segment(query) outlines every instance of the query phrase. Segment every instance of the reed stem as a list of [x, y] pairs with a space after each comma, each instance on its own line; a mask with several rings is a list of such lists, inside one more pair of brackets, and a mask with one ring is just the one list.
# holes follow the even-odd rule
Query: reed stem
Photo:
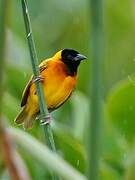
[[[27, 1], [28, 0], [22, 0], [22, 7], [24, 20], [26, 32], [26, 36], [28, 41], [29, 51], [30, 51], [31, 61], [34, 77], [39, 77], [40, 74], [38, 64], [38, 60], [35, 45], [32, 32], [31, 24], [28, 10]], [[38, 81], [35, 82], [38, 96], [39, 100], [40, 111], [41, 121], [43, 120], [48, 113], [47, 107], [45, 101], [45, 99], [42, 86], [40, 82]], [[54, 141], [53, 136], [52, 130], [51, 129], [50, 124], [45, 124], [47, 125], [43, 125], [44, 132], [47, 144], [50, 149], [55, 152], [56, 150]], [[53, 178], [53, 179], [57, 179], [54, 175]]]
[[91, 40], [92, 56], [91, 73], [92, 80], [91, 83], [91, 111], [91, 118], [90, 127], [89, 142], [90, 140], [88, 151], [89, 149], [89, 168], [88, 175], [90, 180], [95, 180], [99, 179], [99, 162], [101, 147], [101, 134], [100, 129], [101, 131], [102, 113], [102, 107], [103, 105], [102, 100], [103, 96], [102, 77], [103, 57], [103, 45], [104, 47], [103, 40], [103, 21], [102, 16], [103, 18], [102, 5], [102, 0], [91, 0], [90, 6], [91, 18]]

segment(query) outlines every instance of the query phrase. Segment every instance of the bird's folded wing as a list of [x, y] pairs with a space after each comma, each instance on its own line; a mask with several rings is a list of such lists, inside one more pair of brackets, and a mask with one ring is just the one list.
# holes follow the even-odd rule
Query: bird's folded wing
[[[24, 90], [23, 93], [21, 103], [21, 107], [25, 106], [27, 102], [27, 100], [29, 93], [30, 88], [32, 83], [33, 83], [34, 77], [33, 75], [32, 75]], [[48, 64], [48, 62], [47, 64], [48, 60], [46, 60], [42, 62], [39, 67], [40, 73], [47, 68]]]

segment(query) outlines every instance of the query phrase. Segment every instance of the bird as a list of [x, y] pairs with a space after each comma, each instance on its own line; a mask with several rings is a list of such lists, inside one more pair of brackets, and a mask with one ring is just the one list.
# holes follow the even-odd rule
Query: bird
[[[85, 60], [86, 58], [87, 57], [81, 54], [77, 51], [73, 49], [67, 49], [69, 48], [58, 51], [53, 57], [43, 60], [39, 66], [39, 70], [40, 74], [39, 77], [34, 78], [34, 75], [32, 75], [25, 88], [22, 95], [21, 106], [21, 110], [15, 119], [16, 124], [23, 124], [24, 129], [27, 129], [32, 128], [34, 123], [36, 119], [40, 113], [40, 111], [37, 92], [35, 82], [39, 80], [43, 86], [43, 90], [47, 107], [49, 114], [64, 104], [69, 98], [74, 90], [76, 86], [77, 80], [77, 71], [81, 61]], [[50, 123], [50, 116], [47, 117], [49, 117], [47, 123]]]

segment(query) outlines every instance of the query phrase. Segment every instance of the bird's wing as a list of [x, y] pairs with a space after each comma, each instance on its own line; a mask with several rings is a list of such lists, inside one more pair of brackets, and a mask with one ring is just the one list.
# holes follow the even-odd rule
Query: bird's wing
[[[21, 103], [21, 107], [25, 106], [27, 102], [27, 100], [29, 93], [30, 88], [32, 83], [33, 83], [34, 77], [33, 75], [32, 75], [24, 90], [23, 93]], [[48, 64], [48, 60], [43, 61], [39, 66], [39, 69], [40, 73], [47, 68]]]

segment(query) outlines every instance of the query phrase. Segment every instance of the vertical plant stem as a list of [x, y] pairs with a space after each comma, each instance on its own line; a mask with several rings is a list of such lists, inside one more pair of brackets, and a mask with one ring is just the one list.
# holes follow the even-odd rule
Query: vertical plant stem
[[98, 178], [99, 172], [99, 161], [101, 146], [100, 130], [102, 118], [102, 105], [103, 107], [102, 100], [103, 93], [102, 91], [103, 87], [102, 86], [102, 75], [103, 55], [102, 57], [104, 43], [103, 45], [103, 27], [102, 22], [103, 24], [102, 13], [102, 0], [91, 0], [91, 5], [90, 9], [91, 13], [91, 26], [92, 30], [91, 34], [92, 50], [92, 65], [91, 69], [92, 73], [91, 92], [91, 114], [90, 133], [89, 153], [89, 164], [89, 170], [88, 175], [89, 173], [89, 179], [93, 180], [97, 180], [99, 177]]
[[[38, 64], [38, 60], [35, 45], [33, 37], [31, 25], [30, 20], [28, 9], [27, 2], [26, 0], [22, 0], [22, 7], [24, 20], [26, 31], [26, 35], [28, 42], [29, 49], [31, 58], [31, 62], [34, 76], [36, 78], [37, 76], [38, 78], [40, 74]], [[39, 101], [40, 111], [41, 120], [43, 120], [48, 113], [47, 107], [45, 101], [45, 99], [42, 86], [40, 82], [38, 81], [36, 81], [36, 87]], [[55, 152], [56, 150], [54, 141], [53, 136], [50, 125], [48, 124], [44, 125], [43, 126], [44, 132], [47, 144], [50, 149]], [[52, 175], [52, 179], [58, 179], [58, 177], [53, 174]]]
[[[35, 47], [34, 38], [33, 40], [32, 30], [31, 26], [30, 19], [28, 11], [27, 2], [26, 0], [22, 0], [22, 6], [24, 19], [26, 31], [26, 35], [28, 40], [29, 49], [31, 58], [31, 62], [34, 76], [35, 78], [39, 76], [40, 74], [39, 72], [38, 61]], [[47, 106], [46, 105], [43, 90], [40, 82], [39, 81], [35, 81], [39, 100], [40, 111], [41, 119], [44, 118], [45, 118], [46, 114], [48, 114]], [[55, 151], [55, 146], [53, 137], [51, 129], [49, 124], [48, 124], [44, 126], [45, 134], [46, 139], [49, 147], [54, 151]]]

